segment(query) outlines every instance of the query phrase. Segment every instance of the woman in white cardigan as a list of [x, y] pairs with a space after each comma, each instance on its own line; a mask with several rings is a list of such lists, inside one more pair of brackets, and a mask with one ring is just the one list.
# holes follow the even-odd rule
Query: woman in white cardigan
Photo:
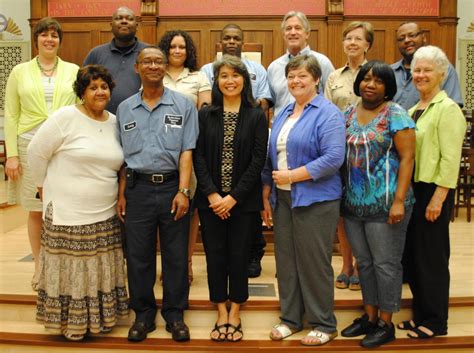
[[37, 320], [43, 322], [46, 328], [59, 330], [68, 340], [81, 340], [88, 330], [93, 333], [110, 332], [118, 318], [128, 314], [123, 255], [119, 222], [115, 212], [118, 189], [117, 173], [123, 163], [123, 153], [119, 142], [115, 116], [105, 110], [114, 84], [111, 76], [103, 66], [89, 65], [79, 70], [74, 87], [77, 96], [82, 99], [82, 104], [64, 107], [55, 112], [39, 129], [28, 148], [28, 159], [39, 193], [42, 198], [44, 223], [41, 239], [40, 259], [41, 271], [39, 282], [37, 306]]

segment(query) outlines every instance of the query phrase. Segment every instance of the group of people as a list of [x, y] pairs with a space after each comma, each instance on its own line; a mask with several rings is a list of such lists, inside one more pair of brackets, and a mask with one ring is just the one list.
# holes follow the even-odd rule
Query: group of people
[[[248, 277], [260, 275], [264, 244], [261, 222], [274, 227], [276, 267], [282, 320], [271, 329], [269, 338], [278, 341], [304, 329], [306, 319], [311, 329], [300, 343], [312, 346], [326, 344], [338, 335], [334, 306], [334, 276], [331, 264], [333, 239], [337, 229], [344, 263], [335, 285], [340, 288], [361, 288], [365, 313], [340, 333], [346, 337], [363, 336], [362, 347], [376, 347], [396, 339], [392, 314], [400, 310], [403, 272], [413, 293], [413, 319], [396, 325], [412, 338], [425, 338], [447, 334], [449, 287], [449, 224], [466, 124], [456, 74], [441, 48], [426, 46], [424, 33], [416, 23], [404, 23], [397, 29], [397, 40], [403, 59], [392, 65], [365, 58], [374, 41], [373, 27], [368, 22], [353, 22], [344, 30], [342, 41], [348, 64], [335, 71], [330, 59], [308, 47], [309, 23], [303, 12], [291, 11], [284, 16], [281, 28], [288, 51], [265, 70], [261, 65], [241, 57], [243, 30], [236, 24], [225, 25], [221, 35], [223, 58], [198, 70], [195, 45], [188, 33], [179, 30], [167, 32], [156, 47], [141, 42], [136, 38], [137, 20], [132, 10], [121, 6], [112, 16], [112, 42], [92, 49], [81, 68], [57, 57], [63, 35], [58, 21], [46, 17], [37, 23], [32, 33], [39, 56], [14, 68], [7, 82], [5, 124], [9, 186], [18, 188], [21, 204], [29, 211], [28, 230], [36, 268], [31, 285], [38, 293], [37, 319], [71, 340], [82, 340], [87, 333], [108, 333], [131, 307], [136, 318], [127, 335], [130, 341], [143, 341], [156, 327], [156, 246], [160, 242], [163, 291], [161, 313], [174, 341], [189, 341], [190, 333], [184, 319], [192, 276], [192, 256], [200, 224], [206, 259], [210, 301], [216, 305], [217, 317], [209, 336], [213, 341], [237, 342], [244, 337], [239, 307], [249, 299]], [[269, 134], [266, 111], [273, 107], [274, 117]]]

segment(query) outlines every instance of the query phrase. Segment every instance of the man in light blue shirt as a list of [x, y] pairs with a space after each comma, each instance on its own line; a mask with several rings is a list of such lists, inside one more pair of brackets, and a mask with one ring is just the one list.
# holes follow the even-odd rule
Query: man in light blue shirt
[[281, 24], [281, 28], [284, 40], [287, 47], [287, 52], [282, 56], [271, 63], [268, 69], [268, 79], [274, 103], [274, 116], [278, 115], [278, 113], [290, 103], [295, 100], [288, 91], [287, 82], [285, 74], [285, 68], [292, 56], [309, 54], [315, 56], [322, 70], [322, 74], [319, 86], [319, 93], [323, 94], [325, 85], [329, 74], [335, 70], [329, 58], [318, 52], [311, 50], [307, 42], [310, 34], [310, 26], [305, 14], [298, 11], [290, 11], [285, 15]]
[[[403, 58], [399, 61], [391, 65], [396, 77], [397, 91], [393, 101], [399, 104], [407, 110], [414, 106], [419, 100], [419, 94], [412, 82], [412, 77], [410, 69], [411, 62], [414, 54], [418, 49], [426, 44], [426, 38], [423, 32], [417, 23], [411, 22], [401, 24], [397, 30], [397, 39], [399, 51]], [[453, 66], [449, 64], [447, 75], [443, 83], [442, 88], [447, 94], [447, 95], [462, 107], [463, 103], [457, 74]]]
[[[263, 66], [257, 62], [251, 61], [241, 57], [241, 52], [243, 44], [243, 32], [239, 25], [233, 24], [228, 24], [223, 29], [221, 35], [222, 54], [232, 55], [241, 58], [249, 73], [252, 87], [252, 91], [254, 98], [261, 107], [266, 112], [271, 105], [272, 107], [272, 95], [271, 95], [267, 79], [267, 73]], [[208, 63], [201, 68], [201, 71], [205, 73], [212, 85], [214, 81], [213, 63]]]
[[119, 180], [119, 195], [117, 203], [117, 212], [125, 227], [125, 232], [130, 304], [135, 313], [135, 321], [128, 333], [128, 341], [143, 341], [148, 333], [156, 329], [155, 320], [157, 309], [153, 288], [156, 278], [156, 255], [157, 229], [160, 235], [163, 288], [163, 301], [161, 313], [166, 323], [166, 331], [171, 332], [174, 341], [186, 341], [190, 339], [189, 330], [184, 321], [183, 313], [188, 305], [189, 288], [188, 277], [188, 237], [189, 221], [188, 216], [190, 192], [189, 188], [192, 166], [192, 151], [195, 147], [198, 135], [197, 111], [193, 103], [182, 94], [165, 88], [163, 83], [167, 62], [166, 54], [158, 47], [147, 47], [140, 51], [137, 57], [135, 68], [141, 79], [143, 90], [127, 99], [119, 105], [116, 113], [120, 140], [123, 148], [126, 169], [122, 167]]

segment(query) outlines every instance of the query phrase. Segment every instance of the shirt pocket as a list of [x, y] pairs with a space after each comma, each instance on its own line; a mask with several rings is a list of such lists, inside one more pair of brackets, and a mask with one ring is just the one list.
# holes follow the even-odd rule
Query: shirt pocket
[[182, 126], [181, 128], [166, 126], [165, 128], [165, 132], [163, 137], [164, 141], [164, 146], [167, 150], [178, 151], [181, 149], [183, 137], [183, 130]]
[[122, 132], [122, 145], [125, 158], [136, 154], [142, 151], [143, 147], [143, 142], [139, 128], [134, 128], [134, 129]]
[[337, 82], [335, 83], [331, 85], [330, 84], [330, 89], [333, 91], [339, 90], [339, 89], [343, 88], [344, 85], [341, 83]]

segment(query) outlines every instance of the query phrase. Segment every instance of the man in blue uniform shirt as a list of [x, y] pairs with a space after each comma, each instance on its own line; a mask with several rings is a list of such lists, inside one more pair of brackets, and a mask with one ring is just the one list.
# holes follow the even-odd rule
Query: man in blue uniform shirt
[[192, 164], [192, 154], [198, 135], [197, 111], [193, 103], [181, 94], [165, 88], [163, 82], [167, 61], [166, 55], [158, 47], [147, 47], [138, 54], [135, 69], [142, 81], [143, 89], [120, 104], [117, 111], [117, 119], [120, 138], [123, 149], [126, 167], [122, 168], [119, 181], [119, 195], [117, 210], [119, 217], [125, 224], [128, 276], [131, 308], [135, 311], [136, 319], [127, 336], [130, 341], [142, 341], [147, 337], [147, 333], [155, 330], [155, 318], [157, 310], [153, 288], [156, 280], [156, 251], [157, 232], [159, 228], [160, 238], [163, 286], [163, 302], [161, 313], [166, 323], [166, 330], [171, 333], [175, 341], [189, 341], [189, 330], [183, 320], [183, 311], [187, 308], [189, 291], [187, 254], [189, 221], [187, 213], [189, 208], [189, 187]]
[[[426, 38], [424, 33], [420, 28], [418, 24], [413, 22], [407, 22], [401, 24], [397, 30], [396, 37], [399, 51], [402, 56], [401, 60], [391, 65], [396, 77], [397, 91], [393, 101], [399, 104], [407, 110], [416, 104], [419, 100], [419, 94], [412, 82], [412, 77], [410, 69], [411, 62], [414, 54], [418, 49], [426, 44]], [[450, 63], [445, 81], [443, 82], [442, 89], [446, 91], [447, 95], [462, 107], [463, 104], [458, 77], [454, 68]]]

